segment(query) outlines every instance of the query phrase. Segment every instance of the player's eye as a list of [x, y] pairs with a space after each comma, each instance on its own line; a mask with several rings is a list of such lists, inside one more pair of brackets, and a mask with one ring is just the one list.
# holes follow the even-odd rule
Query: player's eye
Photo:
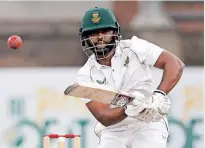
[[96, 32], [92, 32], [87, 35], [91, 36], [97, 36], [99, 34]]
[[104, 29], [103, 28], [102, 33], [106, 34], [110, 32], [112, 30], [108, 29]]
[[100, 33], [103, 34], [109, 34], [111, 30], [109, 29], [104, 29], [100, 30], [97, 30], [86, 33], [89, 35], [87, 36], [96, 36], [100, 34]]

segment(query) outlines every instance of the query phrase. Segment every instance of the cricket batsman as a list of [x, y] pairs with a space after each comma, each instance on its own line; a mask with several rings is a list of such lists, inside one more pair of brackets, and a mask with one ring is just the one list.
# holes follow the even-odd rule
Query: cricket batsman
[[[122, 39], [120, 32], [120, 26], [117, 21], [115, 16], [112, 11], [108, 9], [95, 7], [87, 11], [83, 17], [82, 21], [82, 25], [80, 29], [80, 38], [83, 51], [89, 56], [87, 61], [84, 66], [79, 69], [77, 79], [79, 83], [88, 82], [107, 86], [134, 96], [134, 100], [128, 104], [123, 106], [113, 106], [96, 101], [85, 99], [84, 100], [88, 109], [96, 119], [98, 121], [95, 127], [95, 132], [99, 139], [99, 148], [167, 148], [167, 140], [169, 133], [169, 129], [166, 117], [170, 108], [171, 102], [167, 95], [179, 81], [184, 68], [184, 64], [178, 57], [154, 44], [153, 44], [134, 35], [131, 39]], [[163, 75], [160, 83], [158, 87], [154, 88], [150, 72], [153, 67], [163, 70]], [[150, 95], [139, 93], [138, 90], [146, 90]]]

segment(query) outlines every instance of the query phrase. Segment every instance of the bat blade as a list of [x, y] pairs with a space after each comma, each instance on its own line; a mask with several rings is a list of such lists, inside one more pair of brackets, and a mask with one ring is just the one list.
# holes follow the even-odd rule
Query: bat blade
[[125, 105], [134, 99], [134, 98], [128, 95], [122, 94], [110, 88], [103, 86], [95, 84], [81, 84], [75, 83], [75, 84], [68, 86], [68, 87], [64, 92], [65, 95], [82, 98], [86, 98], [92, 100], [101, 102], [107, 104], [111, 104], [119, 106], [123, 106]]

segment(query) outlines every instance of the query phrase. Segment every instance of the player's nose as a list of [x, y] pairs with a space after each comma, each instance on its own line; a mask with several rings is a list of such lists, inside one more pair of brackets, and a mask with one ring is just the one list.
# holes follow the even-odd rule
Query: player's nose
[[104, 35], [102, 32], [99, 32], [98, 35], [98, 39], [103, 39]]

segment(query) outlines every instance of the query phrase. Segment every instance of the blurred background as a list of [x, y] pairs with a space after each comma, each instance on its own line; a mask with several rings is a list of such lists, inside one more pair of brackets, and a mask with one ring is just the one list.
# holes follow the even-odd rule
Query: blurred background
[[[182, 78], [176, 87], [169, 95], [173, 102], [169, 117], [170, 131], [169, 144], [169, 148], [200, 148], [204, 147], [203, 108], [203, 76], [204, 54], [204, 1], [63, 1], [59, 2], [55, 1], [0, 1], [0, 93], [0, 116], [1, 120], [0, 125], [0, 148], [42, 148], [42, 136], [48, 133], [57, 133], [61, 134], [70, 133], [77, 133], [82, 135], [82, 144], [81, 148], [96, 148], [98, 144], [98, 138], [94, 133], [93, 128], [96, 122], [83, 103], [79, 100], [75, 98], [65, 97], [63, 94], [64, 89], [69, 85], [75, 82], [77, 70], [86, 62], [87, 57], [81, 48], [78, 34], [82, 17], [87, 10], [96, 6], [110, 8], [115, 14], [121, 26], [121, 32], [124, 39], [130, 38], [134, 35], [156, 44], [178, 56], [186, 65]], [[23, 40], [23, 47], [19, 50], [12, 50], [8, 48], [7, 43], [8, 37], [14, 34], [21, 36]], [[156, 78], [154, 82], [156, 86], [159, 84], [162, 72], [155, 69], [152, 74]], [[72, 147], [72, 140], [67, 140], [67, 147]], [[52, 147], [57, 147], [54, 141]]]

